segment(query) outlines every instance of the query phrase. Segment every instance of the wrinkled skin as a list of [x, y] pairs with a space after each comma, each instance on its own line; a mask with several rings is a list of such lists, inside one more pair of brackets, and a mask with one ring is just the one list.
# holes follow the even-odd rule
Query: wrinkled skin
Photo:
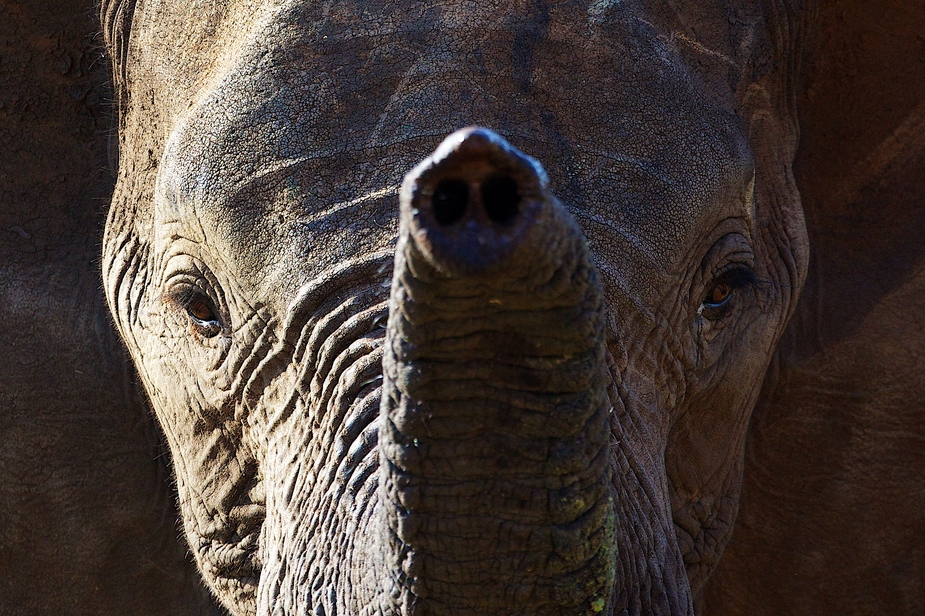
[[100, 284], [99, 255], [102, 227], [113, 182], [106, 158], [110, 120], [108, 72], [93, 34], [99, 30], [92, 2], [0, 2], [0, 273], [0, 527], [0, 613], [7, 615], [205, 615], [222, 613], [202, 584], [176, 524], [177, 511], [163, 445], [124, 347], [114, 330]]
[[[776, 2], [671, 10], [638, 2], [417, 5], [287, 3], [236, 2], [103, 4], [104, 28], [114, 61], [121, 110], [119, 177], [104, 239], [103, 278], [108, 301], [171, 447], [185, 530], [204, 578], [234, 614], [690, 613], [729, 538], [739, 499], [746, 427], [773, 349], [795, 304], [807, 268], [807, 237], [790, 167], [796, 142], [791, 69], [802, 32], [802, 14]], [[441, 179], [469, 183], [468, 213], [490, 202], [485, 187], [494, 176], [516, 184], [516, 216], [474, 220], [471, 238], [457, 220], [440, 220]], [[446, 135], [467, 124], [488, 126], [543, 164], [551, 182], [524, 156], [487, 133], [458, 134], [428, 158]], [[396, 197], [402, 176], [426, 158], [404, 185], [400, 215]]]

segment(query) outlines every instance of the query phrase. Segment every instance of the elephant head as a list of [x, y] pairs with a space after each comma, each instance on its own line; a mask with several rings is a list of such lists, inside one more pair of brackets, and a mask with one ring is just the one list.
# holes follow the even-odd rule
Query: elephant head
[[186, 536], [207, 583], [234, 614], [688, 614], [729, 537], [737, 506], [746, 426], [765, 371], [805, 276], [807, 252], [803, 221], [790, 170], [795, 140], [790, 72], [800, 37], [801, 15], [776, 2], [710, 8], [651, 6], [643, 2], [340, 3], [155, 0], [102, 6], [120, 106], [120, 172], [104, 239], [104, 284], [110, 306], [171, 448]]

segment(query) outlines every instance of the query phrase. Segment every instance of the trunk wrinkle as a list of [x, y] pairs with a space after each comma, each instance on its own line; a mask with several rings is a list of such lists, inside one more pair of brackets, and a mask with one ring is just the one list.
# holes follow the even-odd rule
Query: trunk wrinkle
[[[384, 360], [380, 497], [388, 526], [393, 611], [408, 614], [586, 614], [610, 600], [614, 581], [614, 505], [611, 490], [603, 294], [585, 243], [574, 221], [546, 190], [545, 175], [536, 163], [488, 132], [476, 129], [453, 135], [405, 180]], [[509, 207], [496, 202], [517, 191], [517, 201]], [[446, 209], [432, 217], [430, 205]]]

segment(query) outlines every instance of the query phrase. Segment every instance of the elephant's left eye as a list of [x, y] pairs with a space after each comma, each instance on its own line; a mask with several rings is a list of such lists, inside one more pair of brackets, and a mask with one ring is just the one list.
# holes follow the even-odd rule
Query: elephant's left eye
[[205, 296], [197, 293], [190, 297], [186, 304], [186, 309], [187, 313], [191, 318], [192, 324], [200, 334], [206, 337], [212, 337], [218, 334], [221, 330], [221, 325], [211, 301]]

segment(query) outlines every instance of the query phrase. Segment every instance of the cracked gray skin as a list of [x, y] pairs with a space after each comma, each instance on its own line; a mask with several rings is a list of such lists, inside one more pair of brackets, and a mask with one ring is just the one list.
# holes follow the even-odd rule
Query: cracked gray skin
[[[120, 94], [119, 175], [104, 238], [103, 274], [106, 297], [171, 448], [185, 532], [207, 584], [234, 614], [690, 614], [729, 537], [737, 509], [746, 427], [767, 366], [805, 278], [808, 242], [791, 170], [797, 136], [788, 68], [800, 44], [801, 16], [781, 3], [742, 3], [732, 8], [669, 8], [629, 1], [516, 4], [157, 2], [103, 4], [103, 21]], [[441, 210], [461, 193], [463, 217]], [[474, 124], [492, 128], [454, 134], [432, 155], [447, 135]], [[498, 178], [514, 192], [485, 188]]]

